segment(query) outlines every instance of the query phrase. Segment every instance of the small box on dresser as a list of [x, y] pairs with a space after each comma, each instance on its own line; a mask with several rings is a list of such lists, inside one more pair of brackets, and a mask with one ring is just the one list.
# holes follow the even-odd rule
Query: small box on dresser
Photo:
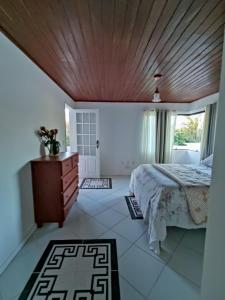
[[61, 228], [65, 219], [74, 202], [77, 198], [79, 190], [78, 185], [79, 181], [78, 170], [78, 164], [79, 158], [78, 153], [61, 152], [58, 156], [45, 156], [31, 161], [32, 174], [33, 192], [35, 216], [35, 220], [39, 228], [46, 222], [57, 222]]

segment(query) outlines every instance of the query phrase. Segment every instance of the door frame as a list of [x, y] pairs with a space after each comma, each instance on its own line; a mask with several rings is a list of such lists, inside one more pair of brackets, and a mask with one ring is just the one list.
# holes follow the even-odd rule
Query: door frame
[[[100, 140], [100, 133], [99, 128], [100, 130], [99, 121], [99, 109], [90, 109], [76, 108], [70, 110], [70, 120], [73, 120], [73, 118], [76, 124], [76, 114], [77, 112], [82, 113], [89, 113], [94, 112], [96, 115], [96, 142]], [[77, 141], [76, 137], [77, 133], [76, 126], [72, 126], [71, 128], [70, 126], [70, 142], [71, 150], [72, 152], [76, 151], [77, 153]], [[96, 146], [96, 177], [100, 177], [100, 149], [101, 145], [99, 142], [99, 147], [97, 148]], [[73, 149], [72, 145], [74, 145], [74, 148], [76, 149]], [[82, 155], [80, 156], [84, 156], [86, 155]]]

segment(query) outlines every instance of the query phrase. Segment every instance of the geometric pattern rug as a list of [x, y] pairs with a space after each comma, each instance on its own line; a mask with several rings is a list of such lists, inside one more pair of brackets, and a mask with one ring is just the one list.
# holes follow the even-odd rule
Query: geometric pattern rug
[[21, 294], [18, 300], [30, 299], [73, 300], [120, 300], [120, 295], [116, 243], [116, 239], [98, 239], [94, 240], [51, 240], [48, 245]]
[[112, 179], [110, 178], [84, 178], [80, 186], [80, 189], [111, 189], [112, 187]]
[[125, 196], [126, 201], [130, 214], [130, 215], [132, 219], [143, 219], [143, 215], [138, 203], [135, 198], [134, 196]]

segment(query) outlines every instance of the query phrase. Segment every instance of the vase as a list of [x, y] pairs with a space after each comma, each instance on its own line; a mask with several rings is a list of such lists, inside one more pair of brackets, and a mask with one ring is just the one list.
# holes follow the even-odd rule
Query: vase
[[51, 142], [48, 148], [49, 150], [49, 156], [55, 156], [59, 155], [60, 148], [60, 144], [59, 142], [54, 140], [54, 141]]

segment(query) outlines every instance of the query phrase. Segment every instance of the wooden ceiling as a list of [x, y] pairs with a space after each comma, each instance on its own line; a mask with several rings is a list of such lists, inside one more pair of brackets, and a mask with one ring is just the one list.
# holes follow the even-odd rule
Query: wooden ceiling
[[163, 102], [190, 102], [218, 91], [219, 85], [225, 15], [225, 1], [215, 0], [81, 0], [0, 0], [0, 29], [18, 46], [60, 86], [65, 91], [75, 100], [86, 101], [145, 102], [151, 101], [156, 85], [153, 78], [154, 74], [160, 73], [164, 76], [159, 83], [159, 89]]

